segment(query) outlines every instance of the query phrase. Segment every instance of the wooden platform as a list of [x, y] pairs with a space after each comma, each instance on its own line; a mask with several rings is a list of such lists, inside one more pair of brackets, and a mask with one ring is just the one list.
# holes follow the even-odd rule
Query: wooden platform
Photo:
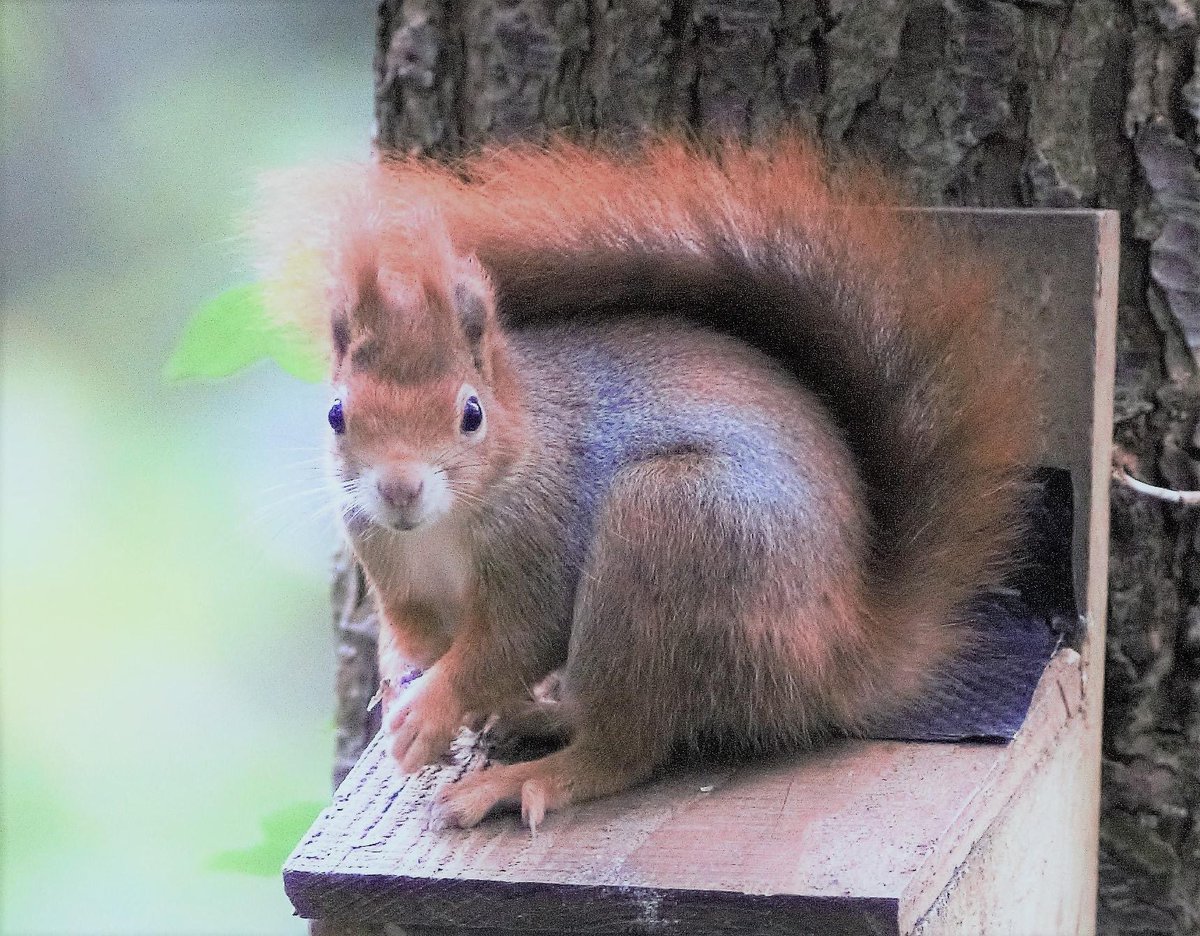
[[1010, 316], [1041, 362], [1048, 400], [1041, 460], [1071, 470], [1075, 501], [1074, 584], [1086, 628], [1078, 648], [1060, 650], [1039, 682], [1025, 725], [1010, 745], [846, 741], [799, 756], [741, 765], [714, 765], [678, 771], [640, 789], [551, 815], [534, 838], [511, 817], [499, 817], [469, 831], [427, 829], [427, 802], [437, 786], [454, 779], [454, 769], [430, 770], [408, 780], [395, 776], [378, 741], [370, 747], [284, 868], [285, 887], [300, 916], [322, 921], [319, 932], [348, 934], [541, 933], [771, 933], [1089, 933], [1094, 924], [1098, 790], [1117, 242], [1116, 215], [1106, 212], [941, 211], [939, 221], [983, 242], [1011, 262]]
[[1035, 698], [1028, 727], [1012, 745], [885, 742], [843, 742], [807, 755], [746, 766], [719, 766], [679, 773], [635, 791], [552, 815], [534, 837], [509, 815], [471, 830], [425, 831], [429, 794], [453, 774], [432, 769], [406, 780], [397, 776], [378, 741], [372, 745], [286, 867], [286, 890], [303, 917], [429, 925], [446, 922], [490, 929], [502, 921], [519, 922], [522, 929], [592, 934], [620, 932], [905, 933], [928, 910], [978, 840], [1034, 770], [1071, 719], [1081, 717], [1081, 674], [1078, 655], [1068, 650], [1056, 657]]

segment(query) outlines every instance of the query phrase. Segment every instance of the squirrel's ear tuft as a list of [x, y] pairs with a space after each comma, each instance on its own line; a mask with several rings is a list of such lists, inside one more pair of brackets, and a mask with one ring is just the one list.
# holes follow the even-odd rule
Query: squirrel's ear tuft
[[387, 234], [384, 223], [387, 213], [379, 210], [387, 192], [386, 176], [378, 167], [367, 164], [339, 164], [298, 168], [266, 174], [260, 178], [257, 202], [247, 225], [268, 315], [277, 323], [299, 328], [319, 342], [328, 357], [337, 341], [338, 318], [347, 314], [356, 302], [361, 283], [378, 268], [380, 247]]
[[469, 257], [458, 264], [452, 288], [452, 300], [456, 316], [466, 338], [477, 367], [482, 367], [484, 339], [495, 320], [495, 305], [494, 294], [488, 274], [474, 257]]

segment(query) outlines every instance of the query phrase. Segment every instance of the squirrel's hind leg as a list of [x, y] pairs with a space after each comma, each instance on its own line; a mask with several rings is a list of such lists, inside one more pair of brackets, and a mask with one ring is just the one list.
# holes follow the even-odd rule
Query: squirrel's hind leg
[[679, 608], [662, 593], [659, 577], [682, 560], [679, 550], [669, 547], [693, 536], [674, 525], [694, 526], [698, 490], [709, 471], [707, 456], [687, 454], [654, 459], [623, 470], [610, 491], [580, 580], [567, 665], [552, 695], [555, 701], [535, 700], [524, 714], [539, 722], [550, 705], [569, 713], [570, 743], [564, 749], [536, 760], [506, 765], [500, 763], [467, 775], [443, 789], [434, 806], [435, 821], [466, 828], [475, 825], [496, 808], [520, 806], [524, 821], [534, 829], [548, 812], [570, 804], [616, 793], [646, 780], [667, 758], [672, 741], [670, 729], [661, 731], [658, 697], [681, 688], [660, 681], [654, 663], [673, 642], [661, 620], [675, 615]]
[[821, 501], [809, 499], [800, 515], [790, 505], [804, 495], [804, 485], [782, 470], [765, 479], [748, 477], [731, 458], [699, 452], [686, 452], [649, 459], [621, 470], [599, 514], [578, 589], [560, 704], [570, 713], [571, 743], [561, 751], [531, 762], [497, 766], [467, 776], [444, 791], [437, 808], [442, 820], [462, 826], [474, 825], [497, 805], [520, 806], [527, 822], [536, 826], [546, 811], [623, 790], [647, 779], [677, 751], [713, 738], [736, 749], [770, 747], [803, 739], [828, 704], [817, 678], [823, 664], [854, 644], [835, 619], [833, 596], [844, 583], [853, 552], [848, 523]]

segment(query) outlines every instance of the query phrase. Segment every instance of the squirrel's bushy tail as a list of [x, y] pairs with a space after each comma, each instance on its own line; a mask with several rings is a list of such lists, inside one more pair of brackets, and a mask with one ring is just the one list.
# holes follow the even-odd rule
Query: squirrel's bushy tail
[[865, 612], [897, 643], [921, 638], [955, 620], [970, 595], [996, 581], [1016, 530], [1020, 478], [1034, 439], [1031, 370], [1004, 329], [995, 304], [996, 271], [973, 251], [948, 242], [914, 212], [904, 210], [882, 174], [862, 168], [831, 170], [820, 149], [801, 137], [786, 136], [752, 147], [729, 143], [708, 152], [676, 140], [654, 141], [626, 153], [560, 143], [490, 149], [449, 166], [414, 158], [284, 180], [286, 196], [259, 223], [259, 240], [268, 245], [263, 276], [289, 283], [287, 264], [320, 254], [326, 278], [304, 302], [289, 292], [275, 306], [291, 319], [349, 281], [379, 251], [403, 254], [430, 237], [478, 257], [494, 279], [501, 316], [513, 324], [550, 318], [663, 312], [683, 315], [739, 336], [779, 360], [820, 396], [853, 451], [867, 495], [872, 526]]
[[913, 212], [897, 211], [898, 199], [880, 173], [860, 168], [833, 173], [818, 147], [800, 138], [786, 136], [751, 148], [730, 142], [709, 153], [677, 140], [656, 141], [622, 154], [562, 143], [488, 150], [448, 168], [418, 160], [396, 160], [388, 171], [398, 203], [430, 201], [440, 206], [457, 250], [476, 253], [495, 280], [502, 316], [515, 323], [551, 317], [667, 311], [729, 330], [776, 357], [818, 393], [850, 443], [868, 493], [873, 529], [867, 612], [898, 635], [952, 622], [971, 594], [995, 581], [1015, 531], [1020, 477], [1034, 440], [1031, 373], [995, 309], [994, 273], [975, 253], [952, 246]]

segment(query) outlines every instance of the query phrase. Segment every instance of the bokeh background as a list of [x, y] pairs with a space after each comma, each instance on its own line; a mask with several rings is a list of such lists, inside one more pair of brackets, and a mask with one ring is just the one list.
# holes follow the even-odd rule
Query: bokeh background
[[226, 382], [171, 385], [161, 372], [189, 314], [205, 300], [248, 278], [248, 263], [234, 236], [259, 171], [306, 160], [365, 156], [370, 145], [372, 0], [146, 0], [0, 0], [0, 260], [3, 317], [0, 408], [0, 933], [302, 934], [281, 889], [278, 866], [327, 794], [331, 747], [332, 652], [326, 601], [326, 562], [333, 540], [319, 470], [326, 393], [264, 364]]

